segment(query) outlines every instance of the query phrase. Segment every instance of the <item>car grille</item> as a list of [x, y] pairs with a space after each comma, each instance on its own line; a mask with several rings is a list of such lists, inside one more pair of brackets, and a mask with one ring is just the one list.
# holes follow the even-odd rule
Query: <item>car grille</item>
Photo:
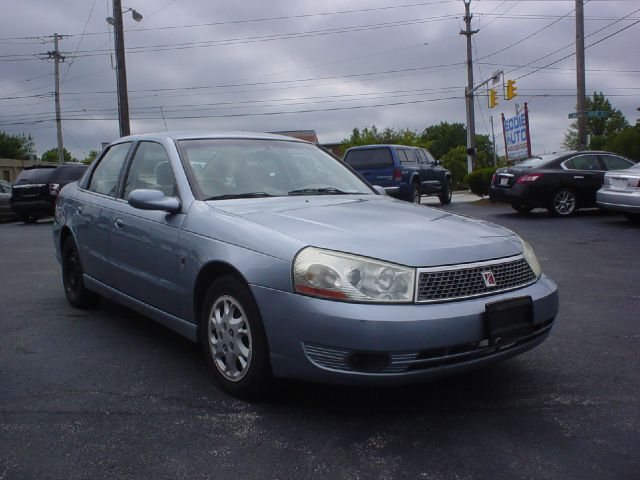
[[[397, 374], [459, 364], [481, 359], [499, 353], [505, 352], [540, 338], [547, 334], [552, 327], [553, 318], [536, 326], [534, 332], [505, 344], [491, 345], [487, 339], [468, 343], [439, 348], [434, 348], [418, 351], [392, 352], [360, 352], [329, 346], [307, 343], [303, 343], [303, 348], [309, 360], [316, 365], [326, 369], [350, 372], [360, 372], [384, 374]], [[367, 364], [367, 356], [372, 357], [372, 363]], [[382, 356], [386, 357], [386, 363], [379, 362]]]
[[[435, 302], [448, 301], [490, 294], [522, 287], [535, 281], [535, 275], [528, 263], [523, 257], [512, 258], [495, 261], [450, 267], [437, 267], [419, 270], [418, 288], [416, 298], [417, 302]], [[495, 280], [495, 286], [487, 286], [483, 277], [486, 272], [492, 273]]]

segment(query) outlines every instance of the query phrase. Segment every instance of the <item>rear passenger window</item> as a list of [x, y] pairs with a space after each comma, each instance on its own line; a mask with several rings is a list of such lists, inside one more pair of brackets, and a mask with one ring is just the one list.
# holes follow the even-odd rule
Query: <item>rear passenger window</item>
[[79, 165], [77, 166], [68, 166], [58, 167], [52, 177], [51, 181], [55, 183], [60, 182], [72, 182], [78, 180], [82, 175], [86, 169]]
[[601, 170], [600, 164], [598, 162], [596, 155], [580, 155], [569, 160], [564, 163], [565, 167], [576, 170]]
[[417, 159], [415, 155], [413, 150], [401, 149], [399, 150], [398, 151], [398, 155], [401, 164], [415, 164], [417, 163]]
[[607, 170], [619, 170], [626, 169], [633, 165], [633, 163], [627, 160], [620, 157], [609, 155], [601, 155], [601, 159], [602, 159], [605, 165]]
[[378, 169], [389, 168], [393, 167], [393, 159], [390, 150], [387, 148], [378, 148], [376, 149], [371, 149], [353, 150], [347, 153], [344, 160], [347, 164], [356, 170]]
[[98, 193], [111, 196], [116, 196], [119, 176], [131, 145], [132, 143], [128, 142], [115, 145], [110, 148], [102, 158], [93, 172], [89, 185], [88, 190]]

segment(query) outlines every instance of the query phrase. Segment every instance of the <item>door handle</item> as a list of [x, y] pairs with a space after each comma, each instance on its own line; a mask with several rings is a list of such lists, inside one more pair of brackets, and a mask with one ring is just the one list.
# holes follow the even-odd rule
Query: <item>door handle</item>
[[124, 228], [126, 224], [125, 223], [122, 219], [118, 218], [114, 221], [114, 226], [119, 229]]
[[577, 175], [576, 177], [575, 174], [573, 178], [576, 179], [584, 179], [585, 177], [581, 175]]

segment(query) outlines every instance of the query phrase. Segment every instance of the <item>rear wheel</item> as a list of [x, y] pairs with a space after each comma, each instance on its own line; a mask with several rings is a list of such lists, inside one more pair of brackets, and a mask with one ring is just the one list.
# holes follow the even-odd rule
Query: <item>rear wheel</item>
[[65, 294], [70, 304], [74, 307], [83, 309], [93, 307], [100, 299], [100, 295], [85, 288], [83, 280], [83, 271], [77, 249], [73, 240], [70, 238], [65, 241], [62, 252], [62, 272]]
[[553, 215], [559, 217], [568, 217], [572, 215], [576, 212], [578, 206], [576, 194], [573, 190], [566, 188], [561, 188], [555, 192], [552, 196], [547, 210]]
[[451, 203], [452, 197], [452, 183], [451, 178], [447, 179], [443, 187], [444, 189], [442, 193], [439, 196], [440, 203], [443, 205], [447, 205]]
[[412, 182], [411, 195], [411, 201], [416, 204], [420, 204], [421, 195], [421, 191], [420, 186], [418, 182], [414, 182], [413, 184]]
[[38, 219], [37, 217], [26, 215], [22, 216], [19, 218], [25, 223], [30, 223], [28, 224], [36, 223]]
[[511, 204], [512, 208], [519, 213], [524, 214], [529, 214], [533, 209], [533, 207], [531, 207], [515, 204]]
[[206, 294], [202, 310], [200, 338], [207, 362], [220, 386], [227, 392], [236, 397], [249, 400], [262, 398], [270, 391], [272, 384], [272, 377], [269, 363], [267, 341], [258, 308], [250, 292], [243, 282], [230, 274], [217, 279], [209, 288]]

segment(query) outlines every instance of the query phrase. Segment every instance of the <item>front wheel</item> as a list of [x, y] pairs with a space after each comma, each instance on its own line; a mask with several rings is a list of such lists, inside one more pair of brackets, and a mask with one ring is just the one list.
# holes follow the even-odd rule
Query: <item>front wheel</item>
[[73, 240], [70, 238], [65, 241], [62, 251], [62, 268], [63, 284], [66, 297], [70, 304], [74, 307], [83, 309], [92, 307], [100, 300], [100, 296], [96, 293], [86, 289], [83, 280], [83, 271], [77, 249]]
[[272, 385], [272, 378], [269, 361], [266, 337], [257, 305], [245, 284], [233, 276], [223, 276], [215, 281], [209, 288], [206, 294], [202, 311], [200, 339], [206, 359], [217, 381], [224, 390], [235, 397], [248, 400], [262, 398], [268, 393]]
[[452, 183], [451, 179], [447, 179], [445, 183], [443, 192], [439, 195], [439, 199], [441, 204], [443, 205], [447, 205], [451, 203], [452, 197]]
[[566, 188], [561, 188], [555, 192], [552, 196], [547, 210], [553, 215], [559, 217], [568, 217], [573, 215], [577, 209], [577, 198], [575, 193], [573, 190]]

